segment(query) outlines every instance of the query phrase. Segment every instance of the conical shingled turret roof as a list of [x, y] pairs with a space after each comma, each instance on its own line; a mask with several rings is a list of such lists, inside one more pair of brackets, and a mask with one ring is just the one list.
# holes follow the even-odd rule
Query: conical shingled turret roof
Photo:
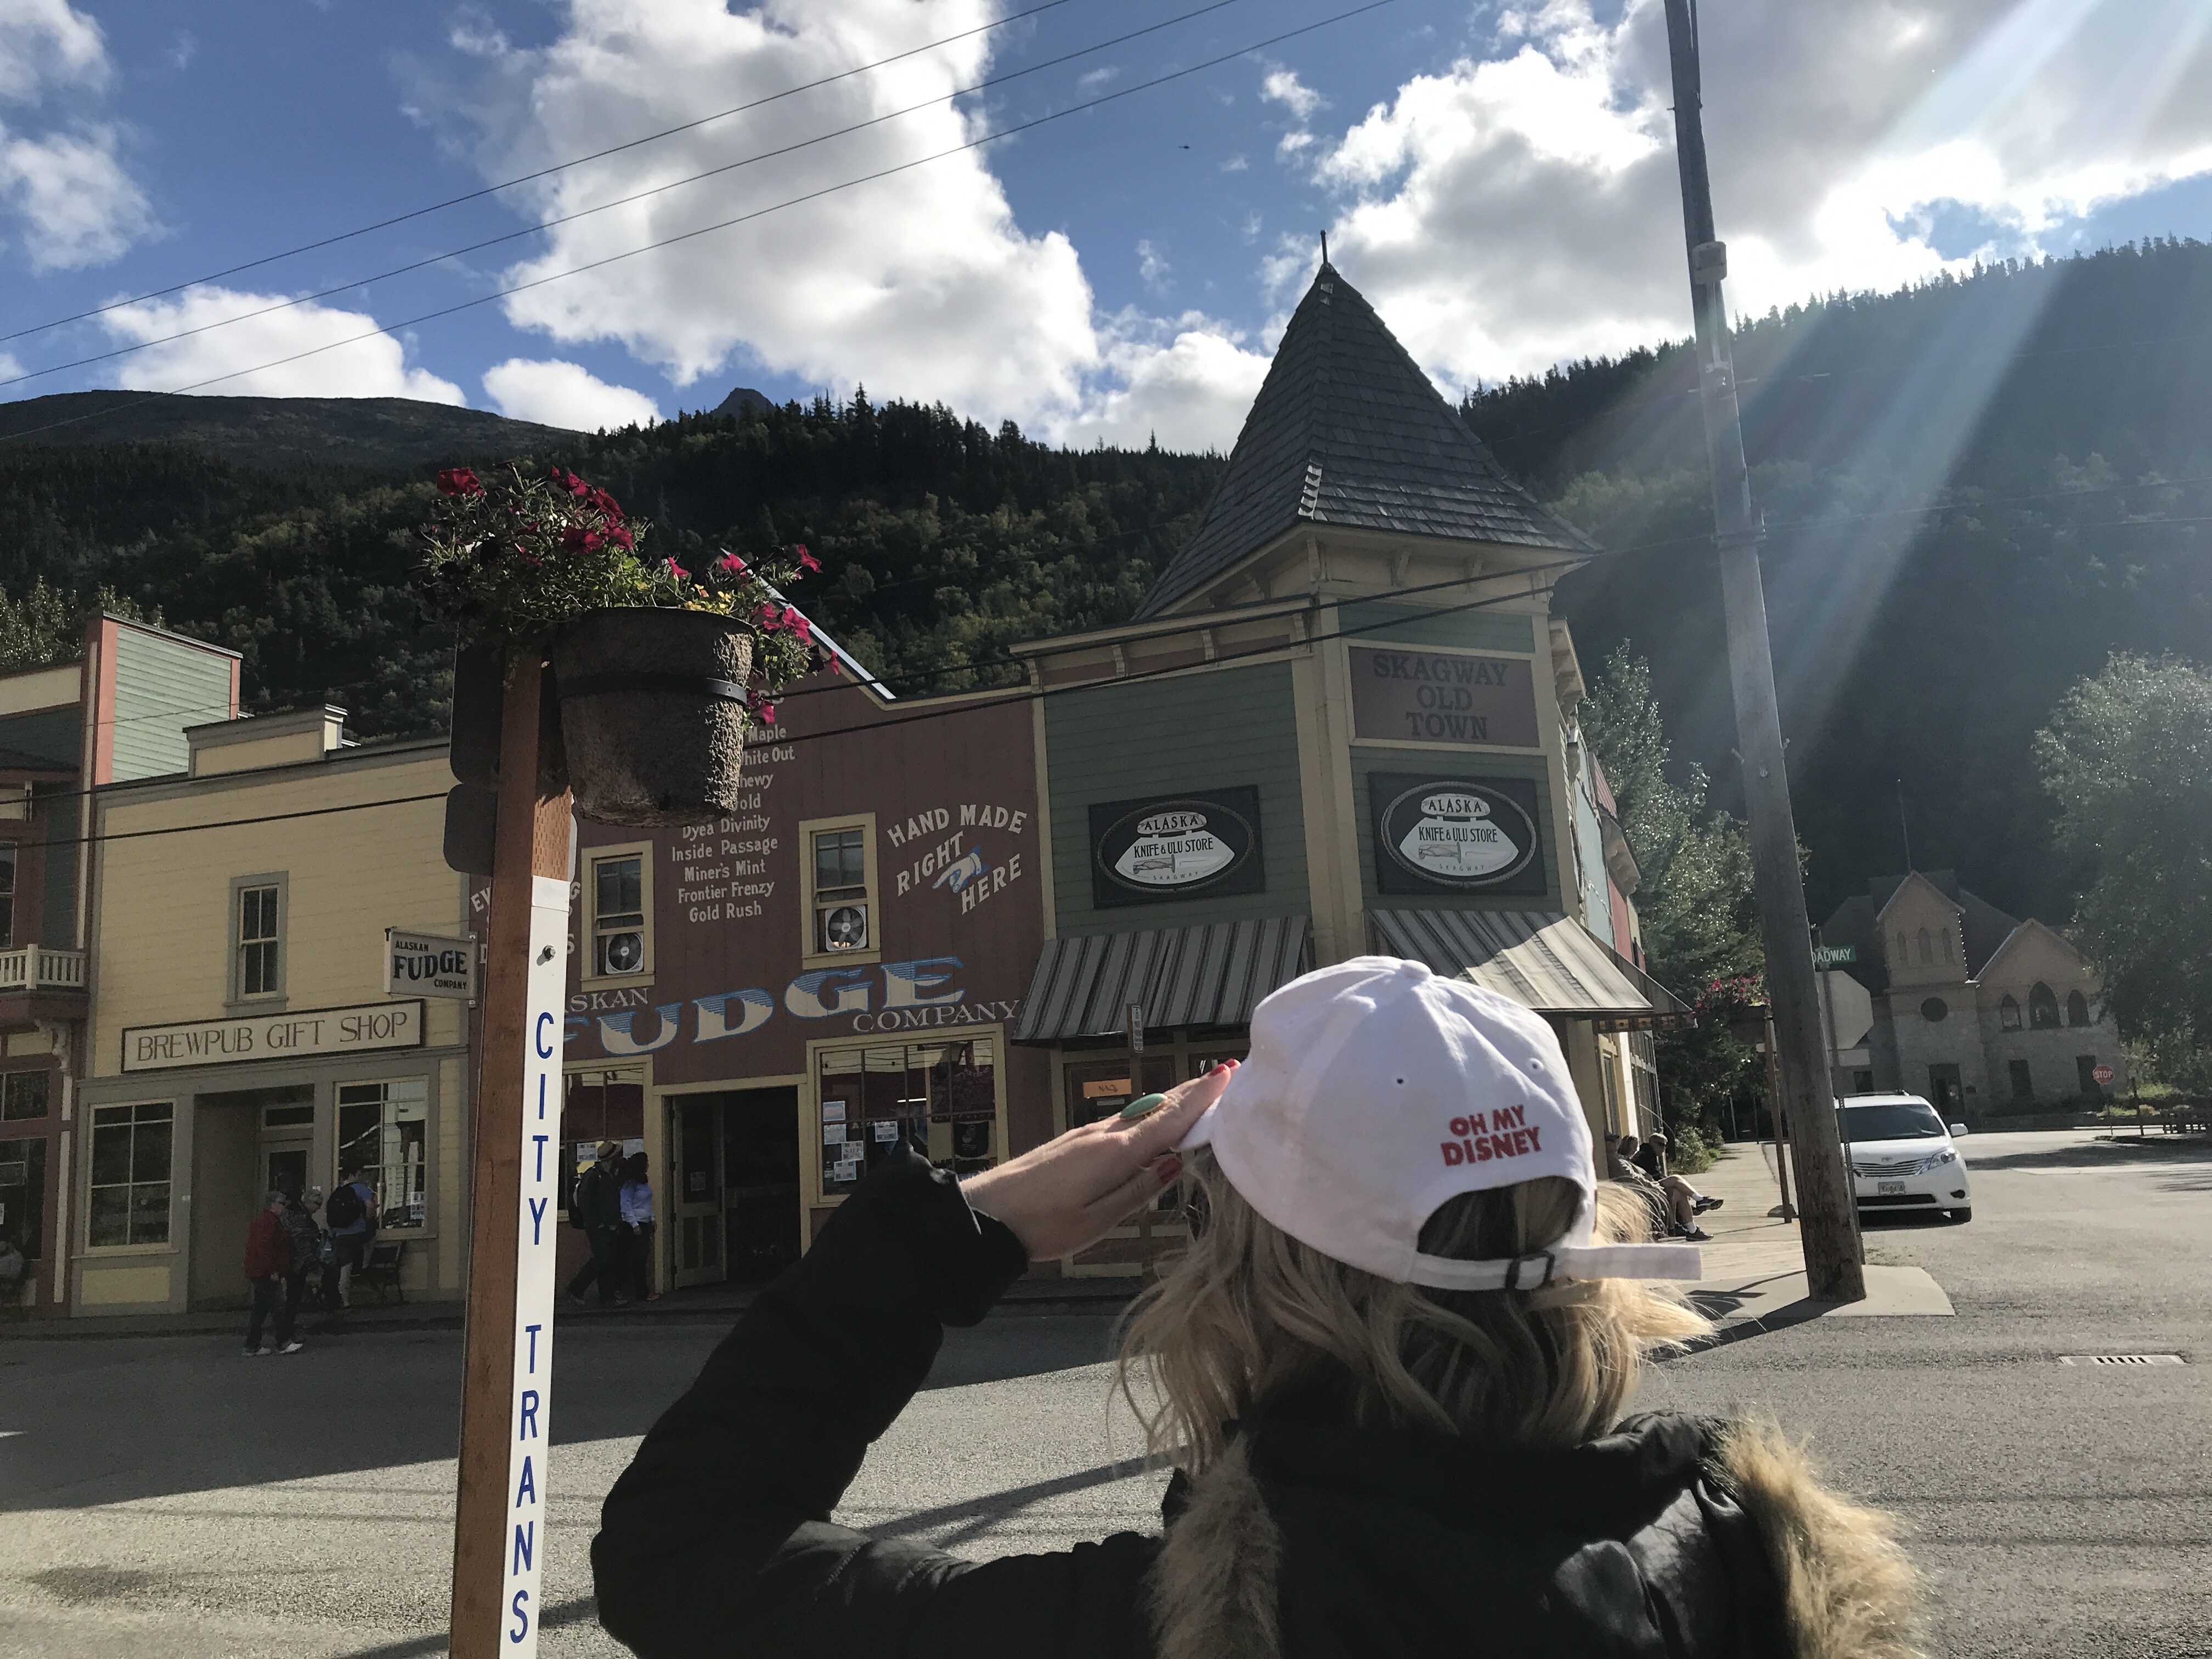
[[1595, 550], [1584, 537], [1542, 507], [1505, 473], [1358, 291], [1325, 262], [1290, 322], [1198, 530], [1157, 581], [1139, 615], [1164, 611], [1301, 522], [1589, 554]]

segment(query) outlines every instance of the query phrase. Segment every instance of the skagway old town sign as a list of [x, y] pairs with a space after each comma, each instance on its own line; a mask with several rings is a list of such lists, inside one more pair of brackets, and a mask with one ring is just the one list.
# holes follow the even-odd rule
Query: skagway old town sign
[[1479, 746], [1533, 748], [1540, 747], [1531, 663], [1528, 659], [1353, 646], [1349, 650], [1355, 733], [1359, 738]]

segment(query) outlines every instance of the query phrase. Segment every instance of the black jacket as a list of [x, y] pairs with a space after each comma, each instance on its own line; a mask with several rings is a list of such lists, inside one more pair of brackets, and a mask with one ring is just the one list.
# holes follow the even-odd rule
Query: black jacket
[[[1159, 1650], [1147, 1597], [1164, 1540], [1126, 1533], [1060, 1553], [972, 1562], [909, 1541], [874, 1540], [828, 1521], [872, 1441], [886, 1430], [927, 1376], [947, 1324], [975, 1324], [1026, 1266], [1021, 1245], [1000, 1223], [970, 1212], [951, 1178], [908, 1154], [864, 1181], [802, 1259], [761, 1294], [685, 1395], [660, 1419], [606, 1500], [592, 1553], [601, 1624], [646, 1659], [846, 1655], [879, 1659], [1149, 1659]], [[1545, 1655], [1545, 1659], [1764, 1659], [1789, 1653], [1778, 1590], [1756, 1529], [1713, 1474], [1711, 1425], [1672, 1417], [1636, 1419], [1607, 1438], [1565, 1451], [1484, 1445], [1434, 1434], [1364, 1429], [1323, 1417], [1279, 1415], [1245, 1425], [1232, 1462], [1279, 1535], [1279, 1651], [1287, 1656]], [[1210, 1472], [1194, 1482], [1177, 1475], [1164, 1505], [1172, 1553], [1188, 1534], [1254, 1530], [1220, 1523], [1224, 1498]]]
[[576, 1224], [588, 1230], [619, 1231], [623, 1227], [619, 1176], [604, 1162], [596, 1162], [578, 1177], [574, 1194]]

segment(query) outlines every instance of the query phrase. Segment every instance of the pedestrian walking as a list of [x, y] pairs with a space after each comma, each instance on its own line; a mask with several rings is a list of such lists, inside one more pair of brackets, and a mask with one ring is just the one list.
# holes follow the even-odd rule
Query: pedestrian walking
[[566, 1287], [570, 1302], [581, 1305], [584, 1290], [596, 1279], [600, 1305], [628, 1305], [629, 1299], [621, 1288], [624, 1234], [621, 1205], [621, 1146], [611, 1139], [598, 1143], [595, 1163], [577, 1177], [571, 1209], [571, 1223], [585, 1231], [591, 1246], [591, 1258]]
[[[708, 1652], [1103, 1659], [1304, 1659], [1349, 1655], [1647, 1656], [1649, 1659], [1908, 1659], [1917, 1653], [1914, 1577], [1887, 1517], [1825, 1492], [1778, 1431], [1666, 1414], [1622, 1416], [1648, 1353], [1711, 1328], [1663, 1280], [1696, 1275], [1695, 1246], [1645, 1243], [1632, 1197], [1597, 1180], [1588, 1121], [1551, 1027], [1516, 1004], [1414, 963], [1361, 957], [1302, 976], [1264, 1000], [1252, 1016], [1250, 1055], [961, 1182], [901, 1146], [847, 1197], [801, 1260], [763, 1291], [687, 1392], [655, 1425], [605, 1501], [592, 1555], [601, 1625], [645, 1659]], [[848, 1480], [929, 1373], [946, 1325], [974, 1325], [1030, 1264], [1078, 1253], [1180, 1181], [1192, 1246], [1131, 1308], [1121, 1376], [1155, 1451], [1179, 1465], [1163, 1505], [1164, 1532], [981, 1562], [831, 1523]]]
[[[282, 1190], [271, 1190], [265, 1194], [264, 1206], [248, 1227], [243, 1267], [252, 1295], [244, 1350], [246, 1357], [267, 1357], [274, 1352], [288, 1354], [299, 1352], [303, 1345], [294, 1340], [292, 1312], [284, 1297], [284, 1282], [293, 1261], [293, 1247], [283, 1218], [290, 1199]], [[272, 1315], [274, 1348], [264, 1345], [263, 1336]]]
[[319, 1188], [310, 1188], [296, 1197], [289, 1196], [281, 1217], [291, 1249], [291, 1261], [285, 1275], [285, 1304], [288, 1315], [295, 1323], [304, 1301], [306, 1287], [312, 1279], [319, 1280], [324, 1269], [325, 1237], [313, 1212], [323, 1205], [324, 1194]]
[[653, 1253], [656, 1228], [652, 1191], [649, 1182], [647, 1154], [641, 1150], [625, 1161], [620, 1193], [620, 1216], [628, 1231], [625, 1262], [631, 1294], [635, 1300], [648, 1302], [660, 1299], [652, 1286]]
[[326, 1304], [334, 1310], [349, 1308], [352, 1272], [364, 1263], [380, 1220], [376, 1190], [358, 1163], [342, 1165], [339, 1182], [325, 1202], [325, 1216], [334, 1250], [330, 1269], [325, 1275]]

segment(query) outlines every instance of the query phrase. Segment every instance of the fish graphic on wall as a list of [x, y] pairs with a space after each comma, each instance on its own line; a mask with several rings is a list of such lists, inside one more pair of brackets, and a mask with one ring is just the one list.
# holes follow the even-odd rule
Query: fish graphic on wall
[[990, 867], [985, 862], [980, 849], [971, 849], [940, 872], [932, 884], [933, 889], [947, 887], [957, 894], [970, 883], [984, 875]]

